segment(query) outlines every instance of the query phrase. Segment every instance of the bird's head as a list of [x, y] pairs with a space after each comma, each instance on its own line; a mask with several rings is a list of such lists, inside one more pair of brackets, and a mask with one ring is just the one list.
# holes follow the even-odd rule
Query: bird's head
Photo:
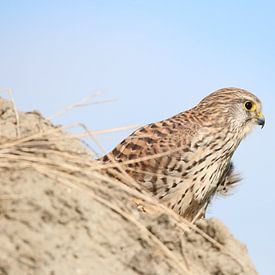
[[226, 88], [215, 91], [203, 99], [198, 105], [199, 108], [203, 113], [208, 115], [213, 120], [215, 116], [218, 127], [229, 127], [230, 131], [235, 131], [241, 133], [242, 137], [249, 133], [255, 125], [259, 125], [263, 128], [265, 124], [265, 120], [264, 116], [262, 112], [262, 105], [260, 100], [256, 96], [249, 92], [245, 90], [237, 88]]

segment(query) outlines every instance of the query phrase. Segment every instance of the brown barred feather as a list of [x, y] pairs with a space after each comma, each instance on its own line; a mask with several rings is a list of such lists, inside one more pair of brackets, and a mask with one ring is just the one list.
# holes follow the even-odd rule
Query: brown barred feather
[[[232, 156], [241, 141], [251, 130], [256, 121], [257, 115], [261, 110], [261, 103], [259, 99], [248, 91], [236, 88], [226, 88], [217, 91], [206, 97], [195, 107], [165, 120], [147, 125], [139, 129], [125, 139], [108, 154], [99, 160], [105, 163], [118, 162], [128, 175], [132, 177], [142, 190], [149, 192], [163, 203], [190, 221], [203, 216], [212, 197], [216, 194], [226, 194], [239, 180], [239, 176], [233, 172]], [[257, 105], [255, 113], [244, 110], [243, 103], [249, 100]], [[107, 171], [111, 175], [111, 168]]]

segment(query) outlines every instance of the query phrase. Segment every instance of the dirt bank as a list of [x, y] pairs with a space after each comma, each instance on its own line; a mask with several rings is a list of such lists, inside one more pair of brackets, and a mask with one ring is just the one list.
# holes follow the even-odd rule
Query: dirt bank
[[[246, 274], [250, 275], [257, 274], [250, 260], [245, 246], [235, 239], [221, 222], [215, 219], [200, 221], [195, 225], [191, 225], [147, 196], [99, 173], [97, 163], [92, 160], [94, 156], [79, 140], [68, 134], [62, 128], [53, 125], [36, 112], [24, 113], [16, 113], [11, 102], [1, 99], [0, 104], [0, 220], [0, 274], [35, 274], [63, 275], [88, 274], [102, 275], [113, 274], [164, 274], [216, 274]], [[147, 208], [146, 214], [141, 206], [136, 206], [140, 203]]]

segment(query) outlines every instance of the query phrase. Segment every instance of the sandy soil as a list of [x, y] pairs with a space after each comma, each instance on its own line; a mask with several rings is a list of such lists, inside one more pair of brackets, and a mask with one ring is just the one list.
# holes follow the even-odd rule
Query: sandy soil
[[234, 238], [223, 224], [215, 219], [198, 221], [196, 225], [191, 225], [169, 210], [161, 206], [151, 198], [98, 172], [98, 164], [91, 159], [95, 156], [80, 141], [45, 119], [38, 112], [16, 113], [11, 102], [0, 99], [0, 187], [0, 274], [6, 275], [31, 274], [60, 274], [64, 275], [87, 274], [103, 275], [112, 274], [164, 274], [211, 274], [215, 275], [228, 274], [236, 275], [245, 274], [252, 275], [257, 273], [249, 258], [246, 247]]

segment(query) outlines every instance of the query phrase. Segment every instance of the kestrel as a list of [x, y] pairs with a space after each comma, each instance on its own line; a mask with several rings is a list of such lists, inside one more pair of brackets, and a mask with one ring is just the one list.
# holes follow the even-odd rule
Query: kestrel
[[142, 190], [149, 192], [161, 202], [192, 222], [203, 215], [212, 197], [216, 194], [225, 194], [240, 179], [234, 171], [231, 159], [234, 152], [244, 137], [252, 130], [253, 126], [257, 124], [263, 127], [265, 123], [260, 100], [253, 94], [245, 90], [237, 88], [225, 88], [216, 91], [207, 96], [195, 107], [165, 120], [147, 125], [137, 130], [118, 145], [111, 152], [99, 160], [105, 163], [117, 162], [128, 175], [132, 177]]

